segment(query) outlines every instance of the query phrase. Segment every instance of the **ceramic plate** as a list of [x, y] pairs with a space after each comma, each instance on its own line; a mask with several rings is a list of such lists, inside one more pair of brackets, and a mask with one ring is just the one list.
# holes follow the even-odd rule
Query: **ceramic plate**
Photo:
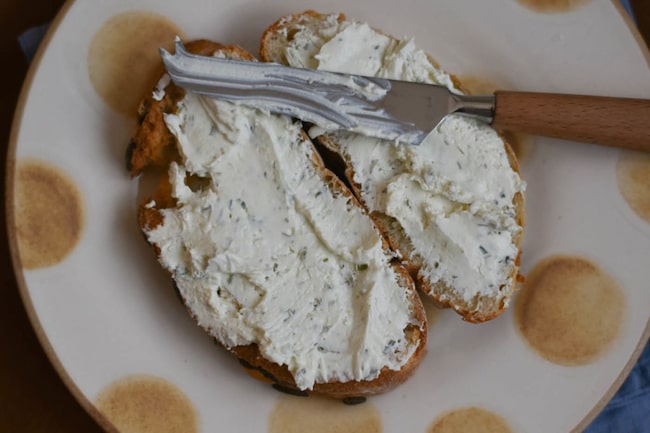
[[262, 30], [282, 15], [311, 8], [324, 12], [342, 11], [396, 36], [407, 35], [476, 91], [495, 88], [650, 98], [649, 57], [621, 7], [613, 1], [438, 0], [434, 1], [252, 0], [187, 0], [179, 3], [148, 0], [102, 1], [78, 0], [65, 5], [29, 76], [16, 119], [8, 164], [9, 230], [19, 282], [26, 307], [51, 360], [83, 406], [108, 429], [112, 424], [126, 431], [240, 431], [245, 432], [322, 431], [339, 426], [337, 431], [440, 432], [459, 422], [467, 432], [477, 424], [516, 433], [582, 430], [614, 394], [647, 341], [650, 304], [650, 161], [647, 156], [596, 146], [532, 137], [514, 136], [527, 185], [527, 225], [521, 265], [528, 281], [507, 313], [484, 325], [465, 324], [455, 313], [428, 308], [430, 332], [426, 357], [412, 378], [393, 391], [352, 407], [319, 399], [288, 396], [246, 375], [236, 360], [198, 329], [175, 297], [171, 283], [140, 234], [135, 218], [138, 183], [127, 176], [124, 154], [135, 123], [135, 102], [150, 88], [155, 47], [169, 42], [174, 34], [238, 44], [255, 53]]

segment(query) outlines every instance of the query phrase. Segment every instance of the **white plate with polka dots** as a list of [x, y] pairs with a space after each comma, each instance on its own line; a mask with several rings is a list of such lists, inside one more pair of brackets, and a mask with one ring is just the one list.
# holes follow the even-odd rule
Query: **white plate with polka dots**
[[463, 322], [452, 312], [427, 306], [430, 330], [426, 357], [412, 378], [393, 391], [352, 407], [322, 399], [287, 396], [245, 375], [237, 361], [198, 328], [175, 298], [168, 276], [159, 268], [135, 221], [137, 184], [126, 175], [124, 153], [134, 126], [136, 101], [153, 85], [158, 46], [170, 44], [175, 34], [239, 44], [256, 53], [262, 30], [282, 15], [311, 8], [324, 12], [341, 12], [398, 36], [408, 35], [473, 90], [506, 89], [650, 98], [649, 56], [618, 2], [606, 0], [559, 1], [507, 0], [372, 1], [308, 0], [297, 5], [295, 1], [229, 0], [165, 2], [150, 0], [103, 1], [78, 0], [66, 4], [33, 66], [19, 108], [9, 155], [9, 231], [19, 284], [27, 309], [50, 359], [80, 402], [103, 426], [132, 432], [213, 431], [272, 432], [446, 432], [457, 431], [566, 432], [585, 428], [621, 384], [648, 338], [650, 302], [650, 157], [609, 148], [533, 137], [514, 137], [527, 186], [527, 221], [522, 268], [528, 279], [511, 308], [499, 318], [479, 326]]

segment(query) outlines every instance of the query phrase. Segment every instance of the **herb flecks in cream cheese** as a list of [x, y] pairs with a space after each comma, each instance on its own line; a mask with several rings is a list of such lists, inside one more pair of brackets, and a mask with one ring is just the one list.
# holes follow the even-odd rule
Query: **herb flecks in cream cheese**
[[[163, 223], [147, 233], [148, 239], [160, 249], [160, 261], [172, 274], [184, 300], [201, 325], [228, 347], [256, 343], [265, 359], [289, 367], [299, 388], [308, 389], [321, 382], [375, 379], [383, 368], [398, 370], [408, 361], [416, 347], [407, 343], [404, 331], [413, 320], [407, 295], [390, 263], [391, 257], [383, 250], [381, 237], [369, 218], [346, 197], [330, 189], [314, 163], [312, 145], [302, 137], [299, 125], [288, 118], [188, 93], [180, 103], [176, 114], [166, 115], [165, 122], [178, 140], [182, 163], [172, 163], [169, 173], [177, 208], [162, 209]], [[202, 188], [190, 187], [188, 176], [200, 176]]]
[[[354, 166], [354, 180], [361, 188], [363, 197], [370, 210], [382, 212], [398, 222], [410, 239], [414, 254], [420, 257], [423, 266], [420, 272], [434, 285], [441, 282], [459, 294], [462, 299], [478, 308], [478, 300], [481, 296], [500, 297], [503, 286], [512, 287], [518, 249], [514, 241], [521, 229], [516, 220], [513, 198], [525, 188], [524, 183], [510, 165], [502, 140], [492, 128], [471, 119], [459, 116], [450, 116], [419, 146], [406, 146], [353, 133], [340, 131], [326, 134]], [[400, 40], [376, 32], [366, 24], [339, 20], [333, 15], [319, 25], [299, 26], [285, 50], [290, 66], [306, 66], [325, 70], [412, 81], [442, 84], [459, 93], [449, 74], [437, 67], [424, 52], [416, 47], [412, 39]]]

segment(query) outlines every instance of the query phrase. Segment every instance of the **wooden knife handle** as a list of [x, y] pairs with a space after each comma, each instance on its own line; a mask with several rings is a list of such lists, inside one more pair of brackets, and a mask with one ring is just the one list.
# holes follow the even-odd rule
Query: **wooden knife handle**
[[650, 100], [640, 99], [520, 92], [506, 91], [497, 91], [495, 95], [495, 112], [492, 124], [495, 128], [576, 141], [593, 143], [642, 151], [650, 153]]

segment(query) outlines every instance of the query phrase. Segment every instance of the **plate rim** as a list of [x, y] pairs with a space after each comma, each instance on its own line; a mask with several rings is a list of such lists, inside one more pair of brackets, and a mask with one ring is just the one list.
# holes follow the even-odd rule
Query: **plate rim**
[[[18, 250], [16, 230], [14, 200], [17, 141], [24, 114], [27, 98], [31, 92], [31, 88], [42, 59], [59, 27], [76, 0], [66, 0], [57, 13], [39, 46], [23, 82], [12, 120], [5, 164], [5, 204], [6, 230], [14, 276], [21, 300], [33, 331], [48, 360], [65, 386], [85, 412], [105, 431], [111, 433], [120, 433], [98, 409], [94, 404], [80, 389], [64, 367], [45, 332], [35, 308], [24, 275], [24, 271]], [[634, 367], [645, 347], [650, 341], [650, 317], [649, 317], [638, 343], [620, 372], [604, 394], [569, 433], [580, 433], [600, 414], [622, 385]], [[622, 17], [628, 29], [632, 34], [648, 65], [650, 68], [650, 48], [646, 43], [635, 23], [619, 0], [609, 0]]]
[[24, 270], [18, 249], [15, 215], [15, 180], [17, 143], [27, 101], [36, 73], [39, 69], [42, 59], [59, 27], [74, 4], [76, 0], [66, 0], [52, 21], [36, 52], [25, 76], [17, 102], [12, 121], [5, 164], [5, 206], [6, 230], [12, 264], [12, 268], [22, 303], [34, 333], [47, 358], [64, 385], [84, 411], [105, 431], [109, 433], [120, 433], [85, 395], [80, 389], [64, 367], [45, 332], [35, 308], [24, 276]]

